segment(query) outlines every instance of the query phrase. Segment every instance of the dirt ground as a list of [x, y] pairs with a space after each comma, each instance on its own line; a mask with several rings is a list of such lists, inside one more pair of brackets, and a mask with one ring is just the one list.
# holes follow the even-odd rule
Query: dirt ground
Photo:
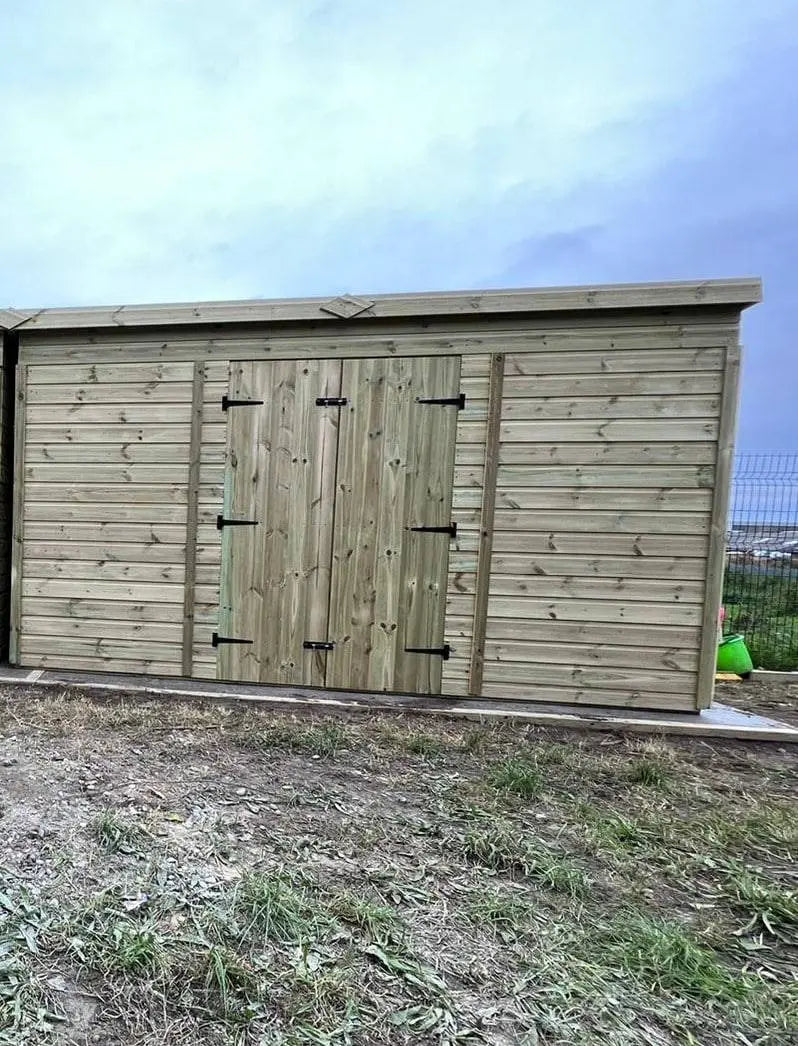
[[[570, 1044], [697, 1046], [798, 1043], [798, 745], [627, 737], [397, 714], [313, 714], [136, 700], [93, 702], [74, 689], [45, 696], [18, 686], [0, 696], [0, 1044], [239, 1044], [243, 1046], [431, 1043], [523, 1046]], [[727, 687], [718, 699], [796, 723], [797, 689], [755, 683]]]
[[752, 679], [738, 683], [719, 684], [716, 688], [716, 700], [740, 709], [787, 723], [798, 727], [798, 674], [793, 682], [784, 682], [776, 680], [761, 681]]

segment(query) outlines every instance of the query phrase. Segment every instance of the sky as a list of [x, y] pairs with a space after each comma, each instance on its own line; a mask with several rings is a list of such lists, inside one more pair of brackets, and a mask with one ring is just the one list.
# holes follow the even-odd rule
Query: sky
[[765, 302], [743, 314], [745, 357], [738, 450], [798, 450], [798, 363], [798, 0], [495, 0], [107, 0], [0, 0], [0, 308], [651, 281], [758, 275], [764, 279]]

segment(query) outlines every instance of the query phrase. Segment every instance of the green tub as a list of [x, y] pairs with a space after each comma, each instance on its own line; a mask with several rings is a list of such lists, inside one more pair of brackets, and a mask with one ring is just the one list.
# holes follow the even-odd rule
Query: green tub
[[742, 635], [734, 634], [724, 637], [718, 646], [717, 657], [717, 672], [724, 672], [733, 673], [745, 678], [749, 678], [754, 666]]

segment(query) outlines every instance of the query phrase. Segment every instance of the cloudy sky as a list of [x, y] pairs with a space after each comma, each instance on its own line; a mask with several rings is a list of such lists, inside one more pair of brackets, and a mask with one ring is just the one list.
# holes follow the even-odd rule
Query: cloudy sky
[[762, 275], [767, 302], [744, 315], [745, 364], [740, 450], [798, 449], [798, 344], [798, 0], [494, 0], [83, 0], [0, 1], [0, 305], [16, 307], [563, 284]]

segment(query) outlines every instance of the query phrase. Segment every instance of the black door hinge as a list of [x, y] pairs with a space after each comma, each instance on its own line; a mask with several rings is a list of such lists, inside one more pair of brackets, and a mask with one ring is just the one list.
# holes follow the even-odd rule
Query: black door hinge
[[448, 533], [451, 538], [455, 538], [457, 533], [457, 523], [453, 522], [448, 525], [438, 526], [412, 526], [408, 528], [411, 531], [417, 532], [440, 533]]
[[441, 647], [435, 648], [404, 648], [405, 652], [427, 654], [440, 656], [443, 660], [447, 660], [450, 658], [451, 648], [449, 644], [445, 644]]
[[347, 405], [348, 401], [346, 397], [318, 397], [315, 401], [316, 406], [343, 406]]
[[225, 412], [232, 407], [256, 405], [263, 405], [264, 401], [260, 400], [248, 400], [230, 399], [227, 395], [223, 395], [221, 402], [222, 410]]
[[258, 525], [258, 520], [237, 520], [224, 518], [223, 515], [217, 515], [216, 526], [218, 530], [222, 530], [225, 526], [251, 526]]
[[306, 641], [303, 642], [303, 648], [310, 650], [332, 650], [334, 647], [334, 643], [325, 641]]
[[224, 644], [252, 645], [254, 641], [249, 639], [232, 638], [219, 636], [217, 632], [212, 633], [211, 645], [214, 647]]
[[456, 406], [459, 411], [465, 408], [466, 398], [464, 393], [460, 393], [457, 397], [431, 398], [421, 398], [417, 397], [416, 402], [423, 404], [430, 404], [451, 405]]

